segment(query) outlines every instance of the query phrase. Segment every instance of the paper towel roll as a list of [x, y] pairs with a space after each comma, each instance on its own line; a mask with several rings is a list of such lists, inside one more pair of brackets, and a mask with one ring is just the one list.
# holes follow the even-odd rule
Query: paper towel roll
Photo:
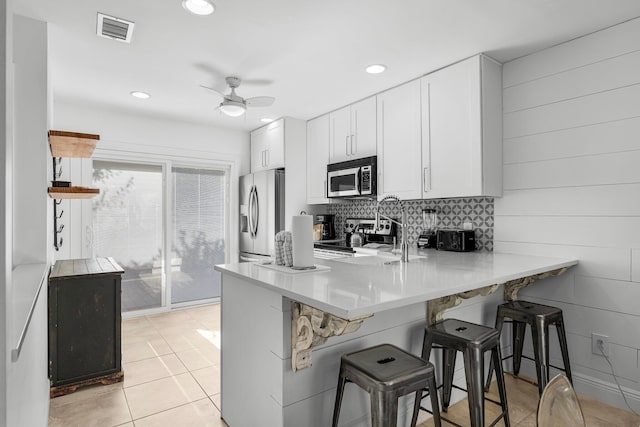
[[298, 215], [292, 217], [292, 228], [291, 232], [292, 236], [293, 267], [309, 267], [314, 266], [313, 239], [313, 220], [311, 215]]

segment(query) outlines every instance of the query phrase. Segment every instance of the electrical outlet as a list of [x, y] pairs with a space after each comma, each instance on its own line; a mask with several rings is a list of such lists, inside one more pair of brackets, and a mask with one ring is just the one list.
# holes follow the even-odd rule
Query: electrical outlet
[[[608, 357], [609, 355], [609, 345], [608, 336], [592, 333], [592, 353], [601, 356], [603, 354]], [[602, 348], [599, 348], [600, 344]]]

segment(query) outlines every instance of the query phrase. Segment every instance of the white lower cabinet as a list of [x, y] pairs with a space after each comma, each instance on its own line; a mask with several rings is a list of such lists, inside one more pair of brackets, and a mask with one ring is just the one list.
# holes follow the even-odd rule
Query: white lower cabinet
[[326, 204], [331, 201], [326, 197], [327, 189], [327, 166], [329, 159], [329, 148], [330, 132], [329, 115], [327, 114], [307, 122], [307, 158], [306, 162], [307, 184], [307, 204]]
[[423, 190], [421, 199], [502, 195], [502, 140], [501, 65], [482, 55], [478, 55], [425, 76], [421, 80], [422, 102], [422, 176]]
[[377, 127], [378, 179], [377, 184], [379, 200], [388, 195], [394, 195], [402, 199], [418, 199], [422, 197], [421, 166], [422, 157], [421, 124], [421, 103], [420, 80], [415, 80], [382, 93], [377, 96]]

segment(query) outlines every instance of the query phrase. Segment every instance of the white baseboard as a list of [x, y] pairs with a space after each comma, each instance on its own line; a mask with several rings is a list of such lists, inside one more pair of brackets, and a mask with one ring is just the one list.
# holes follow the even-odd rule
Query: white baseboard
[[[590, 397], [597, 400], [623, 409], [628, 410], [620, 391], [615, 383], [605, 381], [577, 372], [572, 372], [573, 386], [577, 393]], [[640, 412], [640, 391], [622, 387], [625, 397], [635, 412]], [[535, 366], [525, 366], [524, 363], [521, 369], [521, 373], [535, 379], [536, 377]], [[554, 375], [555, 370], [553, 370], [551, 375]]]
[[[628, 410], [620, 391], [615, 383], [606, 382], [580, 373], [572, 373], [574, 387], [578, 393], [585, 395], [606, 403]], [[627, 401], [634, 411], [640, 412], [640, 391], [622, 387], [623, 392], [626, 397]]]

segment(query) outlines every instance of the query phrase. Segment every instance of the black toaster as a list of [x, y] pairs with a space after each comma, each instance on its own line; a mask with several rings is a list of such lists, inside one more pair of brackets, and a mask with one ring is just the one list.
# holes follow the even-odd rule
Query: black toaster
[[474, 230], [437, 230], [437, 249], [442, 250], [462, 252], [473, 251], [476, 249], [475, 238], [475, 234]]

